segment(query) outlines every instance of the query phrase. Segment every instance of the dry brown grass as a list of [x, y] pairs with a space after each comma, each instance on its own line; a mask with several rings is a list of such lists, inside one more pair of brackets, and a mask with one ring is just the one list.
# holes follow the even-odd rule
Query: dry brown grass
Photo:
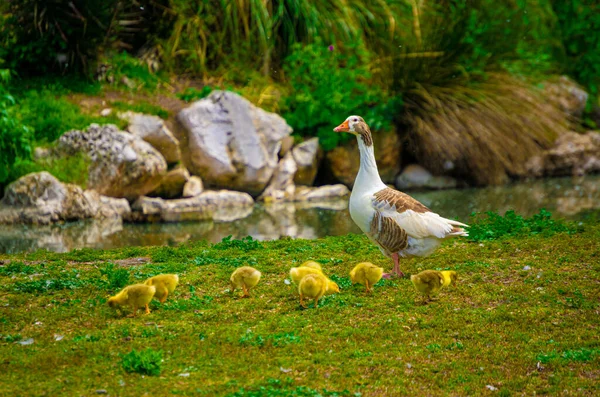
[[[407, 93], [405, 111], [403, 118], [409, 129], [408, 138], [415, 151], [418, 161], [435, 173], [447, 173], [466, 178], [480, 185], [504, 183], [509, 176], [519, 176], [525, 174], [524, 166], [527, 160], [549, 146], [560, 133], [568, 129], [569, 121], [563, 111], [547, 101], [529, 84], [505, 73], [497, 72], [488, 75], [485, 81], [469, 85], [432, 86], [418, 85]], [[453, 163], [454, 169], [449, 171], [448, 162]]]

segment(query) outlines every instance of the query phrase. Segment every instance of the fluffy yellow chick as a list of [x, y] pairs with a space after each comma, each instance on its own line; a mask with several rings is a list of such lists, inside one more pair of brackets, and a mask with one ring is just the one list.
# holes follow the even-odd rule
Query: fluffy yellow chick
[[258, 284], [261, 276], [261, 272], [251, 267], [247, 266], [243, 266], [235, 270], [232, 274], [230, 278], [232, 293], [237, 288], [242, 288], [244, 292], [243, 297], [249, 297], [249, 290]]
[[145, 313], [149, 315], [150, 310], [148, 305], [153, 298], [156, 291], [156, 287], [143, 284], [135, 284], [126, 287], [116, 295], [108, 299], [108, 304], [110, 307], [121, 306], [130, 306], [133, 312], [131, 316], [135, 317], [137, 310], [145, 306]]
[[353, 283], [357, 283], [365, 285], [367, 293], [372, 291], [371, 287], [379, 281], [382, 277], [384, 269], [382, 267], [378, 267], [371, 263], [367, 262], [363, 262], [356, 265], [350, 272], [350, 277]]
[[[323, 275], [322, 271], [314, 267], [307, 267], [303, 265], [296, 268], [290, 268], [290, 277], [295, 284], [299, 284], [303, 278], [307, 276], [312, 274]], [[339, 287], [336, 283], [325, 277], [327, 281], [326, 288], [327, 286], [327, 294], [331, 294], [340, 292]]]
[[416, 289], [422, 294], [426, 301], [431, 300], [431, 295], [439, 291], [444, 284], [444, 278], [441, 272], [432, 270], [425, 270], [415, 275], [411, 275], [411, 280]]
[[307, 267], [316, 269], [322, 272], [322, 268], [320, 264], [314, 261], [306, 261], [308, 262], [304, 262], [300, 267]]
[[323, 274], [313, 273], [315, 274], [309, 274], [302, 278], [300, 281], [298, 289], [300, 298], [300, 304], [302, 307], [307, 308], [307, 306], [304, 302], [304, 298], [313, 299], [314, 301], [314, 307], [317, 308], [318, 306], [318, 300], [326, 293], [329, 281]]
[[309, 267], [301, 266], [299, 267], [294, 267], [290, 269], [290, 274], [289, 272], [290, 277], [295, 284], [299, 284], [299, 283], [306, 275], [313, 274], [319, 274], [324, 275], [322, 271], [319, 269], [313, 267]]
[[456, 271], [442, 271], [440, 272], [444, 278], [444, 282], [443, 287], [447, 287], [451, 284], [455, 287], [456, 287], [457, 281], [458, 276]]
[[179, 278], [177, 274], [160, 274], [149, 279], [145, 281], [145, 284], [151, 286], [155, 286], [156, 290], [154, 297], [158, 299], [161, 303], [165, 302], [169, 294], [173, 293], [179, 281]]

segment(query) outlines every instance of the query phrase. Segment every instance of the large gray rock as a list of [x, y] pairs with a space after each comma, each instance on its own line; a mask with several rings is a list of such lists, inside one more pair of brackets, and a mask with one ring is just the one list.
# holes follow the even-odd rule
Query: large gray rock
[[312, 186], [316, 176], [318, 168], [318, 164], [319, 142], [318, 138], [312, 138], [295, 146], [292, 150], [293, 157], [297, 166], [297, 171], [294, 178], [295, 184], [300, 185]]
[[342, 184], [338, 184], [334, 185], [328, 185], [317, 187], [311, 187], [301, 186], [297, 187], [295, 197], [295, 201], [324, 201], [332, 199], [338, 199], [346, 196], [350, 194], [350, 190], [346, 186]]
[[129, 122], [127, 129], [130, 133], [139, 137], [150, 144], [161, 153], [167, 163], [178, 163], [181, 159], [181, 154], [179, 146], [179, 142], [165, 124], [163, 120], [157, 116], [143, 114], [132, 112], [119, 113], [119, 117]]
[[271, 181], [259, 199], [266, 202], [281, 201], [294, 201], [295, 188], [294, 179], [297, 169], [296, 163], [293, 157], [292, 152], [288, 152], [280, 161]]
[[278, 155], [282, 139], [291, 134], [292, 130], [281, 117], [276, 114], [267, 112], [254, 106], [248, 101], [235, 93], [223, 91], [213, 91], [208, 97], [196, 102], [179, 113], [178, 118], [185, 130], [187, 145], [182, 148], [184, 158], [191, 173], [202, 177], [205, 184], [210, 187], [227, 188], [244, 191], [256, 196], [262, 192], [271, 178], [278, 164]]
[[129, 211], [129, 206], [126, 200], [121, 200], [102, 196], [94, 191], [84, 191], [78, 186], [70, 184], [63, 184], [50, 174], [45, 172], [27, 174], [9, 185], [6, 190], [4, 198], [0, 202], [0, 224], [14, 224], [18, 223], [31, 224], [49, 224], [57, 222], [95, 218], [100, 219], [114, 218], [119, 219]]
[[457, 182], [455, 179], [447, 176], [433, 176], [428, 170], [421, 166], [416, 164], [412, 164], [405, 167], [401, 174], [396, 179], [395, 186], [400, 190], [423, 189], [434, 189], [432, 190], [443, 189], [456, 188]]
[[148, 143], [139, 137], [126, 132], [120, 131], [113, 125], [100, 126], [96, 124], [91, 124], [86, 131], [73, 130], [66, 133], [58, 140], [57, 153], [64, 155], [71, 155], [80, 152], [86, 153], [92, 161], [89, 171], [88, 187], [97, 191], [103, 195], [133, 200], [154, 190], [159, 186], [167, 170], [167, 165], [161, 154]]
[[538, 177], [546, 176], [582, 175], [600, 171], [600, 132], [589, 131], [585, 134], [581, 134], [574, 132], [568, 132], [561, 135], [555, 142], [552, 148], [539, 155], [532, 158], [527, 162], [526, 167], [529, 175]]
[[183, 166], [178, 166], [168, 172], [163, 178], [158, 188], [151, 192], [148, 196], [170, 199], [182, 196], [185, 184], [187, 183], [190, 178], [189, 172]]
[[207, 191], [195, 197], [172, 200], [165, 200], [160, 198], [140, 197], [132, 206], [132, 212], [128, 220], [135, 222], [171, 222], [212, 220], [219, 221], [228, 221], [245, 217], [251, 212], [254, 202], [249, 194], [240, 192], [221, 190], [223, 191]]

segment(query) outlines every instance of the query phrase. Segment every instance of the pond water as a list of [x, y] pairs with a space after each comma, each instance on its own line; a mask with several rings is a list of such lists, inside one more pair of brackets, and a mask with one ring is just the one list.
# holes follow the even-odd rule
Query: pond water
[[[248, 235], [260, 240], [275, 239], [285, 236], [310, 239], [331, 235], [341, 235], [360, 232], [349, 216], [346, 199], [324, 203], [280, 204], [266, 206], [258, 204], [245, 218], [229, 222], [176, 223], [168, 224], [123, 224], [113, 221], [88, 221], [49, 226], [0, 226], [0, 253], [13, 253], [41, 249], [62, 252], [85, 247], [103, 249], [131, 246], [168, 245], [203, 239], [216, 243], [229, 234], [238, 239]], [[470, 189], [418, 192], [410, 192], [411, 195], [442, 216], [468, 222], [472, 212], [496, 211], [502, 213], [512, 209], [525, 216], [529, 216], [544, 208], [550, 210], [555, 217], [576, 220], [592, 217], [597, 220], [596, 212], [600, 209], [600, 175], [580, 178], [561, 178], [520, 182], [505, 186]]]

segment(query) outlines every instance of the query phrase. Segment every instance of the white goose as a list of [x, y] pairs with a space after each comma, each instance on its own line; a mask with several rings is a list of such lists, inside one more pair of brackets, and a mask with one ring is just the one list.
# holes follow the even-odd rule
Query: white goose
[[360, 158], [360, 166], [350, 198], [349, 211], [353, 220], [372, 242], [377, 244], [384, 255], [393, 259], [394, 263], [393, 273], [400, 277], [404, 276], [399, 267], [399, 256], [403, 257], [426, 256], [432, 253], [439, 245], [442, 239], [454, 236], [468, 236], [467, 232], [462, 228], [468, 225], [441, 217], [413, 198], [406, 194], [390, 188], [383, 183], [379, 175], [374, 153], [373, 140], [369, 127], [360, 116], [350, 116], [340, 125], [333, 130], [337, 132], [347, 132], [357, 136]]

